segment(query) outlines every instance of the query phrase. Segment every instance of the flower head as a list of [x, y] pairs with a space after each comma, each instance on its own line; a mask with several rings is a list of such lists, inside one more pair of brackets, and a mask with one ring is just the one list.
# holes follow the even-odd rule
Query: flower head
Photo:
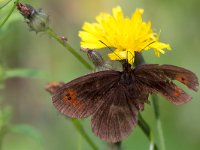
[[42, 9], [38, 9], [38, 10], [33, 7], [32, 6], [27, 4], [17, 3], [17, 8], [24, 17], [27, 23], [31, 30], [35, 31], [36, 33], [45, 31], [48, 28], [49, 24], [49, 16], [42, 11]]
[[113, 16], [107, 13], [100, 13], [96, 18], [97, 23], [90, 23], [86, 22], [83, 26], [82, 31], [78, 32], [81, 39], [81, 48], [97, 49], [104, 48], [108, 46], [109, 47], [115, 48], [114, 52], [113, 52], [108, 55], [111, 60], [116, 60], [127, 59], [131, 65], [134, 61], [134, 52], [141, 52], [145, 50], [154, 49], [155, 55], [159, 57], [161, 52], [163, 54], [166, 52], [162, 49], [166, 49], [170, 50], [170, 45], [165, 43], [159, 42], [159, 37], [151, 28], [151, 22], [142, 22], [142, 15], [144, 11], [143, 9], [136, 9], [131, 18], [124, 17], [122, 10], [119, 6], [112, 9]]

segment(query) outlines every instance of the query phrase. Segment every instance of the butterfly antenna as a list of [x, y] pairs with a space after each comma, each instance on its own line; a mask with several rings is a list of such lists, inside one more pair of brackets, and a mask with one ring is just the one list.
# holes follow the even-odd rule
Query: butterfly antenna
[[104, 45], [112, 52], [121, 60], [123, 59], [118, 55], [107, 45], [103, 42], [104, 41], [98, 40]]
[[[140, 50], [143, 50], [147, 47], [156, 42], [157, 41], [152, 41], [152, 42], [148, 44], [143, 48]], [[131, 56], [133, 56], [132, 58], [133, 60], [134, 55]]]

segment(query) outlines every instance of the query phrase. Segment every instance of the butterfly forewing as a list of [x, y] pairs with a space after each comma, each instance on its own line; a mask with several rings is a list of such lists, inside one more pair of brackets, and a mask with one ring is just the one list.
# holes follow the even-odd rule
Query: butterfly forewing
[[113, 85], [115, 83], [117, 83], [120, 77], [120, 72], [116, 71], [108, 70], [110, 71], [103, 71], [86, 75], [82, 77], [76, 79], [66, 84], [57, 90], [53, 96], [53, 103], [57, 110], [67, 116], [74, 118], [83, 118], [89, 116], [95, 112], [101, 105], [103, 102], [101, 98]]
[[[146, 87], [145, 89], [151, 93], [159, 93], [169, 100], [171, 102], [177, 105], [182, 104], [190, 100], [191, 96], [186, 93], [172, 82], [172, 80], [177, 80], [181, 82], [190, 88], [194, 90], [197, 90], [198, 81], [196, 75], [190, 71], [183, 68], [178, 67], [170, 65], [160, 65], [162, 66], [151, 64], [145, 64], [147, 65], [142, 65], [134, 69], [135, 78]], [[184, 82], [180, 79], [180, 78], [184, 78]], [[193, 82], [190, 85], [189, 82]]]
[[195, 91], [197, 91], [199, 85], [197, 76], [192, 72], [189, 70], [179, 67], [171, 65], [162, 65], [161, 64], [160, 69], [163, 70], [166, 75], [173, 80], [176, 80], [184, 84], [189, 88]]
[[128, 91], [127, 87], [125, 87], [117, 83], [111, 90], [107, 93], [102, 98], [104, 102], [99, 109], [92, 117], [92, 129], [94, 133], [102, 139], [108, 142], [117, 142], [128, 136], [131, 132], [132, 128], [136, 125], [137, 119], [137, 110], [134, 104], [127, 95], [128, 95]]

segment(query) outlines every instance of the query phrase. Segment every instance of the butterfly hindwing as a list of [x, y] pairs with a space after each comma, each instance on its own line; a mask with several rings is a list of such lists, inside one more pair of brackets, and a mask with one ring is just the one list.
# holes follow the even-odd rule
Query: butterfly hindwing
[[102, 139], [108, 142], [117, 142], [128, 136], [131, 132], [132, 128], [136, 125], [137, 119], [137, 110], [134, 103], [130, 99], [128, 96], [128, 91], [127, 87], [123, 87], [123, 86], [117, 83], [116, 84], [103, 98], [102, 96], [102, 98], [104, 102], [98, 110], [92, 117], [92, 129], [94, 133]]
[[86, 75], [78, 78], [66, 84], [60, 88], [54, 93], [53, 98], [53, 103], [57, 110], [67, 116], [74, 118], [83, 118], [89, 116], [94, 113], [97, 109], [103, 102], [101, 98], [103, 94], [107, 92], [120, 77], [120, 72], [116, 71], [108, 70], [107, 71], [103, 71]]

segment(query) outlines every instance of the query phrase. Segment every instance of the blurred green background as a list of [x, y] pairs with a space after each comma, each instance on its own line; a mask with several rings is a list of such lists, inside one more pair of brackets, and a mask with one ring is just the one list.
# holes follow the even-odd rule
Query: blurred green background
[[[12, 114], [11, 124], [22, 124], [31, 126], [30, 131], [28, 127], [23, 128], [25, 134], [15, 132], [6, 134], [3, 141], [3, 150], [91, 150], [91, 148], [74, 128], [70, 121], [66, 119], [56, 111], [52, 104], [50, 95], [44, 89], [45, 85], [51, 81], [63, 81], [67, 82], [89, 72], [86, 68], [58, 43], [44, 33], [37, 34], [30, 32], [22, 16], [15, 10], [8, 22], [0, 30], [0, 76], [2, 67], [8, 70], [26, 68], [32, 77], [12, 77], [12, 72], [11, 70], [11, 78], [6, 79], [4, 83], [5, 88], [1, 92], [0, 110], [4, 107], [9, 106], [12, 110]], [[144, 21], [152, 20], [153, 29], [158, 32], [161, 30], [161, 41], [171, 44], [172, 50], [159, 58], [156, 58], [152, 52], [144, 52], [145, 60], [150, 63], [171, 64], [187, 68], [195, 72], [198, 77], [200, 73], [199, 61], [200, 53], [199, 47], [200, 43], [200, 14], [199, 9], [200, 5], [200, 1], [196, 0], [167, 0], [169, 1], [161, 0], [89, 0], [33, 0], [20, 1], [28, 3], [37, 8], [42, 8], [50, 17], [50, 25], [60, 35], [67, 36], [69, 44], [78, 51], [80, 49], [78, 33], [84, 21], [94, 21], [95, 16], [101, 12], [111, 12], [111, 7], [120, 5], [127, 16], [131, 15], [135, 8], [144, 8]], [[200, 100], [199, 102], [200, 93], [192, 92], [185, 88], [189, 94], [193, 95], [193, 100], [186, 104], [181, 106], [175, 106], [164, 99], [160, 98], [161, 118], [163, 126], [166, 145], [167, 150], [200, 150]], [[149, 146], [149, 142], [139, 127], [136, 127], [130, 136], [124, 140], [122, 146], [124, 150], [147, 150]], [[146, 105], [143, 115], [145, 119], [153, 129], [157, 143], [159, 144], [156, 131], [156, 124], [153, 111], [151, 105]], [[92, 134], [90, 126], [90, 119], [86, 119], [81, 121], [88, 133], [101, 150], [106, 149], [106, 144]], [[0, 9], [0, 24], [13, 5], [13, 1], [7, 6]], [[6, 0], [0, 0], [0, 7], [8, 1]], [[80, 52], [86, 60], [86, 55]]]

